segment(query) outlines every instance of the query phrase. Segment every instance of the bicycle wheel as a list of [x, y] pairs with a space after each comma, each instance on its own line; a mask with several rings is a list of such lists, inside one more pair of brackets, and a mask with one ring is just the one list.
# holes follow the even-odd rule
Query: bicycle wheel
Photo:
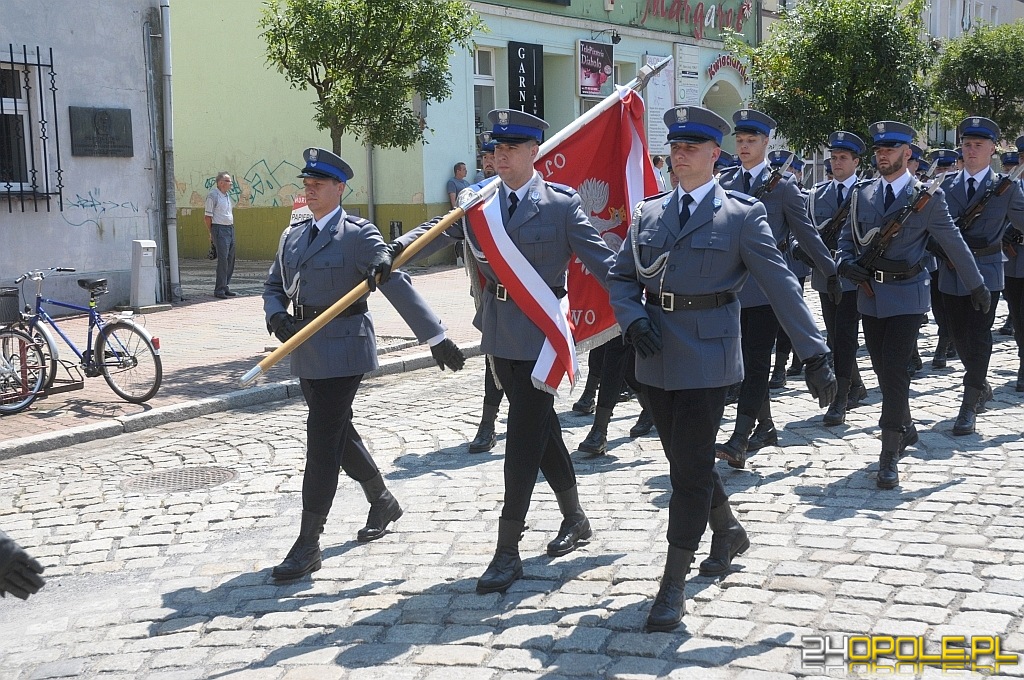
[[53, 335], [47, 331], [41, 322], [32, 328], [27, 322], [23, 321], [13, 325], [14, 329], [27, 334], [38, 343], [42, 352], [46, 368], [46, 375], [43, 390], [51, 389], [57, 373], [57, 354]]
[[131, 403], [142, 403], [149, 400], [157, 393], [162, 381], [162, 366], [161, 359], [151, 342], [134, 324], [120, 321], [104, 327], [97, 338], [94, 358], [104, 378], [116, 395]]
[[46, 376], [46, 365], [41, 348], [31, 337], [21, 332], [8, 328], [0, 331], [0, 414], [5, 415], [15, 414], [27, 408], [32, 403], [43, 388]]

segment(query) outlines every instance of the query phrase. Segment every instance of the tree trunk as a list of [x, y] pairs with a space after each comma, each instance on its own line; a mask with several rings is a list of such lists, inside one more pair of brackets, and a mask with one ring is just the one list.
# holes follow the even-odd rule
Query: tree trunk
[[332, 142], [332, 151], [341, 158], [342, 140], [342, 136], [344, 131], [344, 127], [339, 125], [332, 125], [330, 129], [330, 134]]

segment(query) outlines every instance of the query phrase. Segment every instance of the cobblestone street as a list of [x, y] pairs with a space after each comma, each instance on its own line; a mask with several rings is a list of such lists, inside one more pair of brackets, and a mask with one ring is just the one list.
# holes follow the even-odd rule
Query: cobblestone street
[[[293, 585], [272, 585], [268, 572], [292, 545], [299, 522], [305, 406], [295, 399], [219, 413], [58, 450], [0, 461], [0, 525], [46, 564], [47, 587], [27, 602], [0, 599], [0, 676], [16, 679], [63, 677], [148, 678], [332, 678], [487, 679], [587, 677], [769, 680], [847, 674], [841, 667], [826, 674], [801, 666], [801, 635], [919, 635], [936, 644], [942, 635], [1001, 635], [1004, 651], [1024, 651], [1024, 530], [1021, 396], [1012, 390], [1016, 361], [1006, 340], [998, 342], [991, 375], [997, 399], [979, 419], [979, 435], [953, 438], [949, 432], [959, 401], [960, 370], [922, 372], [914, 379], [912, 405], [922, 440], [900, 463], [901, 487], [890, 492], [876, 489], [878, 390], [840, 428], [824, 429], [800, 379], [772, 395], [782, 445], [757, 452], [742, 472], [718, 464], [753, 545], [721, 580], [690, 575], [685, 626], [672, 633], [644, 634], [642, 626], [664, 562], [668, 491], [667, 466], [656, 436], [630, 440], [626, 434], [640, 408], [635, 401], [620, 404], [611, 423], [609, 456], [577, 463], [581, 500], [596, 529], [587, 547], [555, 560], [543, 554], [561, 519], [552, 492], [539, 482], [521, 548], [526, 575], [504, 595], [476, 595], [475, 582], [492, 555], [502, 488], [502, 440], [491, 453], [469, 455], [465, 445], [475, 432], [482, 392], [483, 359], [471, 359], [461, 374], [424, 370], [366, 380], [357, 400], [355, 421], [406, 513], [387, 536], [367, 545], [354, 541], [367, 509], [359, 487], [344, 476], [323, 539], [324, 569]], [[179, 492], [133, 492], [139, 474], [212, 465], [237, 472], [237, 478], [212, 488]], [[563, 393], [557, 405], [570, 449], [586, 436], [591, 418], [570, 412], [575, 396]], [[1024, 668], [1007, 664], [998, 675], [1024, 677]], [[731, 431], [732, 408], [727, 408], [723, 431]]]

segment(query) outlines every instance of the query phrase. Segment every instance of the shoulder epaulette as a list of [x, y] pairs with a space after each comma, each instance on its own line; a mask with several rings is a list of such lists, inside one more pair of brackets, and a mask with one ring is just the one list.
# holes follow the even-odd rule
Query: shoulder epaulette
[[724, 191], [729, 196], [746, 204], [751, 205], [759, 202], [758, 199], [739, 191], [728, 189]]
[[860, 179], [855, 182], [854, 187], [859, 187], [868, 186], [878, 178], [866, 178], [864, 179]]
[[577, 191], [571, 187], [567, 185], [551, 182], [546, 181], [545, 184], [552, 189], [560, 193], [570, 196], [576, 195]]
[[308, 222], [314, 221], [312, 217], [304, 217], [289, 223], [289, 228], [296, 227], [300, 226]]
[[671, 193], [676, 190], [672, 190], [666, 191], [649, 196], [644, 198], [641, 203], [654, 200], [671, 194]]
[[356, 216], [350, 214], [346, 214], [345, 220], [349, 222], [357, 225], [358, 226], [366, 226], [372, 224], [370, 221], [364, 218]]
[[825, 187], [831, 184], [833, 180], [824, 180], [813, 185], [813, 188], [816, 189]]

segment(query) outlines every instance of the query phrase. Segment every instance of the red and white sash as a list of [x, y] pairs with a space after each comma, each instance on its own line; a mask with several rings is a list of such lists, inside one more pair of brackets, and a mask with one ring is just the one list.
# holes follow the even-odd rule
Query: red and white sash
[[[477, 209], [484, 219], [474, 221], [474, 234], [489, 264], [512, 299], [532, 322], [541, 329], [546, 338], [531, 376], [534, 387], [555, 395], [563, 375], [567, 375], [571, 386], [575, 384], [575, 378], [578, 367], [571, 325], [568, 319], [569, 309], [568, 295], [559, 299], [510, 238], [504, 227], [500, 206], [499, 189]], [[530, 184], [537, 180], [536, 174]]]

